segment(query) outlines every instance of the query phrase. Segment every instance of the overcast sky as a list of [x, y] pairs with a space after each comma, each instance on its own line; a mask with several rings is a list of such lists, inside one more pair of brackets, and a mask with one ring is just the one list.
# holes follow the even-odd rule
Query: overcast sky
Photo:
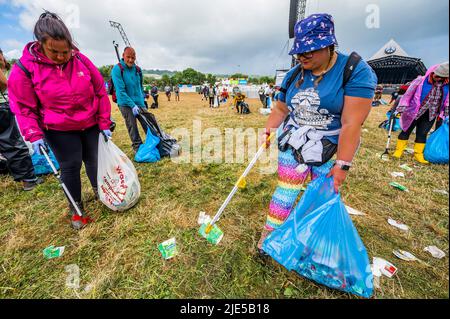
[[[33, 26], [43, 8], [59, 13], [71, 27], [71, 31], [82, 52], [89, 56], [97, 66], [116, 63], [112, 40], [118, 41], [123, 49], [123, 43], [117, 30], [110, 27], [108, 20], [115, 20], [122, 24], [132, 45], [137, 49], [139, 65], [146, 69], [183, 70], [189, 66], [206, 73], [231, 73], [238, 72], [257, 75], [274, 75], [275, 69], [288, 67], [290, 62], [287, 52], [289, 0], [126, 0], [0, 0], [0, 46], [10, 59], [19, 57], [25, 44], [33, 39], [32, 34]], [[307, 14], [326, 12], [332, 14], [335, 19], [339, 50], [345, 53], [357, 51], [367, 60], [393, 37], [410, 56], [422, 58], [427, 67], [448, 60], [449, 50], [449, 0], [308, 0]], [[374, 11], [366, 12], [370, 4], [378, 5], [380, 15], [380, 28], [368, 28], [366, 24], [367, 17]]]

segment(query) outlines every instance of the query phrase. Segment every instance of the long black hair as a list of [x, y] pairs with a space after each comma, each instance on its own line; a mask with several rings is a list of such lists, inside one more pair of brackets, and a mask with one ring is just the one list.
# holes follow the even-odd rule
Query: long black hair
[[[300, 62], [299, 68], [300, 66], [301, 70], [300, 75], [301, 73], [301, 75], [299, 80], [297, 81], [296, 86], [298, 88], [303, 84], [304, 80], [304, 71], [303, 67]], [[328, 47], [330, 53], [330, 57], [327, 68], [329, 67], [333, 58], [333, 56], [336, 51], [336, 45], [332, 45]], [[321, 74], [314, 82], [315, 87], [322, 81], [324, 74]]]
[[57, 40], [66, 40], [68, 43], [71, 49], [75, 48], [73, 41], [72, 35], [63, 21], [58, 15], [49, 11], [45, 10], [45, 12], [41, 14], [34, 28], [34, 35], [35, 39], [44, 44], [50, 38]]

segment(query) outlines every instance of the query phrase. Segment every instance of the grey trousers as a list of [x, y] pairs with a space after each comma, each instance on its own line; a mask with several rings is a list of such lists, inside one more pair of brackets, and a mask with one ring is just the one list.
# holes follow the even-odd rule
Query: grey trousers
[[[125, 121], [129, 136], [132, 142], [132, 147], [136, 153], [140, 146], [143, 143], [138, 130], [137, 122], [136, 118], [133, 114], [131, 107], [125, 107], [119, 106], [119, 108]], [[138, 115], [137, 119], [138, 119], [146, 135], [148, 128], [144, 120]]]

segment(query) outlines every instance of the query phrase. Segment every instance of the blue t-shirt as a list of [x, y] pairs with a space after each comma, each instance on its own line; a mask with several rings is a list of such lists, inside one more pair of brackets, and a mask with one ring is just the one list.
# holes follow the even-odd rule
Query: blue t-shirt
[[433, 87], [433, 86], [429, 81], [427, 78], [424, 82], [422, 89], [421, 99], [421, 103], [423, 103], [424, 100], [428, 95], [431, 91]]
[[[287, 83], [294, 72], [295, 68], [291, 69], [287, 74], [281, 86], [287, 89], [287, 93], [280, 92], [279, 101], [286, 103], [290, 111], [290, 117], [300, 126], [306, 125], [314, 127], [318, 130], [334, 131], [342, 128], [341, 117], [344, 104], [344, 96], [358, 97], [362, 98], [373, 99], [377, 82], [377, 78], [375, 73], [369, 65], [364, 61], [360, 61], [347, 84], [343, 88], [343, 78], [345, 66], [349, 56], [338, 52], [337, 62], [323, 77], [315, 90], [314, 85], [314, 81], [318, 78], [309, 70], [304, 70], [304, 83], [297, 89], [296, 84], [302, 75], [300, 73], [288, 89], [286, 87]], [[332, 143], [338, 144], [338, 135], [327, 137]]]

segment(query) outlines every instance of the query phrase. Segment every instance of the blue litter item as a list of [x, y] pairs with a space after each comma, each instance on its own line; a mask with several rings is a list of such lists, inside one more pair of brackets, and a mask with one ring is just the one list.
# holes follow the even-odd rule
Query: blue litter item
[[266, 97], [267, 104], [267, 108], [272, 108], [272, 103], [273, 103], [271, 98], [270, 97]]
[[443, 123], [439, 129], [432, 133], [427, 141], [426, 146], [424, 151], [424, 155], [425, 159], [431, 163], [438, 164], [449, 164], [449, 122], [447, 118]]
[[160, 138], [156, 136], [151, 133], [150, 129], [148, 129], [145, 143], [140, 146], [135, 156], [135, 161], [139, 163], [153, 163], [159, 161], [161, 158], [157, 145], [160, 143]]
[[[41, 155], [37, 153], [34, 153], [31, 157], [35, 172], [36, 175], [42, 175], [53, 174], [53, 171], [47, 161], [44, 155]], [[53, 164], [58, 171], [60, 168], [59, 164], [56, 159], [54, 154], [48, 146], [49, 153], [48, 154]]]
[[[392, 111], [388, 111], [386, 114], [387, 118], [384, 122], [380, 124], [379, 128], [383, 128], [388, 131], [389, 131], [391, 112]], [[392, 131], [394, 132], [403, 130], [401, 128], [400, 119], [401, 118], [395, 117], [393, 126]]]
[[333, 186], [333, 177], [327, 178], [323, 176], [311, 182], [298, 204], [282, 226], [272, 232], [264, 242], [262, 248], [271, 257], [290, 271], [292, 270], [307, 278], [325, 286], [367, 298], [371, 297], [373, 293], [373, 277], [366, 249], [341, 199], [340, 194], [335, 194]]

